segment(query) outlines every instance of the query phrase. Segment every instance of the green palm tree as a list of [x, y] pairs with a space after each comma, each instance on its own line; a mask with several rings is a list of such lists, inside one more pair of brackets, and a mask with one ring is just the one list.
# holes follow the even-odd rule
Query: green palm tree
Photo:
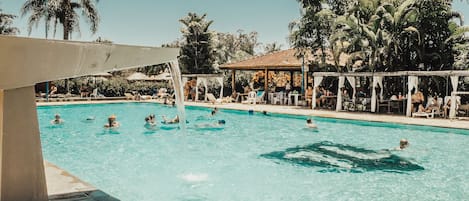
[[19, 33], [19, 29], [17, 28], [12, 26], [14, 18], [16, 18], [16, 16], [14, 15], [3, 13], [1, 9], [0, 10], [0, 35], [15, 35]]
[[185, 44], [181, 48], [180, 64], [184, 71], [192, 73], [210, 73], [214, 72], [215, 53], [213, 41], [212, 39], [215, 34], [208, 30], [210, 26], [213, 22], [212, 20], [206, 21], [206, 14], [200, 16], [195, 13], [189, 13], [187, 16], [179, 20], [185, 27], [181, 30], [185, 39]]
[[[24, 16], [30, 14], [28, 21], [28, 33], [30, 34], [33, 26], [37, 26], [41, 19], [44, 18], [46, 25], [46, 29], [50, 30], [51, 23], [53, 24], [54, 36], [57, 29], [57, 25], [61, 24], [63, 28], [63, 39], [68, 40], [73, 32], [80, 32], [79, 26], [80, 16], [76, 11], [82, 10], [82, 15], [90, 25], [90, 30], [94, 35], [98, 29], [99, 19], [98, 12], [95, 3], [91, 0], [27, 0], [23, 5], [21, 9], [21, 15]], [[98, 0], [94, 1], [98, 3]]]

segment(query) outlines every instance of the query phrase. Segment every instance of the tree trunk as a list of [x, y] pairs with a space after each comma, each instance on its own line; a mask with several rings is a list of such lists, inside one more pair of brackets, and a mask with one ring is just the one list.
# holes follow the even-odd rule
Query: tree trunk
[[70, 0], [63, 0], [64, 13], [63, 26], [63, 39], [65, 40], [69, 40], [70, 31], [69, 28], [70, 28], [69, 23], [69, 19], [71, 12], [71, 7]]

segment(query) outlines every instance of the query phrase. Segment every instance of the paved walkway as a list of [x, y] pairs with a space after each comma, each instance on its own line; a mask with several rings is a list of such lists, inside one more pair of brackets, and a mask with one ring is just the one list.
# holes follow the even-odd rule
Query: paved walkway
[[245, 110], [253, 109], [255, 111], [259, 112], [266, 111], [272, 113], [288, 114], [295, 115], [316, 116], [320, 117], [344, 119], [368, 121], [378, 122], [395, 123], [413, 125], [434, 126], [448, 128], [469, 129], [469, 122], [462, 120], [454, 120], [434, 118], [435, 119], [419, 118], [414, 118], [396, 115], [374, 114], [363, 112], [339, 112], [323, 110], [314, 110], [295, 106], [273, 105], [258, 105], [236, 103], [220, 104], [216, 104], [196, 102], [186, 102], [185, 105], [209, 107], [216, 107], [224, 109]]

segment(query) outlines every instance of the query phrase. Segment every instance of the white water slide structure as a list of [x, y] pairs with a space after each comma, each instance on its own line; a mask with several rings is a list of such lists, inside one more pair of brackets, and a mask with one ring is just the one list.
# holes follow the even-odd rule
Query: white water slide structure
[[0, 200], [37, 200], [44, 201], [48, 199], [38, 122], [36, 109], [34, 85], [41, 82], [90, 75], [98, 73], [173, 62], [177, 67], [177, 57], [180, 49], [172, 48], [161, 48], [78, 42], [36, 39], [5, 36], [0, 36], [0, 167]]

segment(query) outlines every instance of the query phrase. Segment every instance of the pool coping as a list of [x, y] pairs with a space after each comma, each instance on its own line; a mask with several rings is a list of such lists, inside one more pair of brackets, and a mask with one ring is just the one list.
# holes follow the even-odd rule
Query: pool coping
[[[257, 112], [266, 111], [270, 113], [274, 113], [291, 115], [312, 116], [327, 118], [331, 118], [351, 120], [355, 120], [372, 122], [393, 123], [408, 125], [428, 126], [445, 128], [462, 129], [469, 130], [469, 122], [462, 120], [438, 119], [420, 118], [408, 117], [396, 115], [378, 114], [374, 114], [362, 112], [341, 112], [322, 110], [314, 110], [298, 106], [274, 105], [270, 105], [258, 104], [254, 105], [250, 104], [232, 103], [216, 104], [201, 102], [189, 102], [185, 101], [185, 106], [194, 106], [210, 108], [217, 107], [221, 109], [240, 110], [247, 111], [251, 109]], [[116, 103], [142, 102], [145, 103], [162, 103], [162, 101], [158, 100], [133, 101], [119, 100], [108, 100], [110, 101], [62, 102], [38, 102], [37, 106], [75, 105], [84, 104], [93, 104]]]
[[77, 200], [84, 201], [116, 201], [119, 200], [87, 183], [81, 180], [77, 177], [62, 169], [56, 165], [44, 160], [47, 189], [48, 195], [48, 200], [53, 201], [70, 201]]

